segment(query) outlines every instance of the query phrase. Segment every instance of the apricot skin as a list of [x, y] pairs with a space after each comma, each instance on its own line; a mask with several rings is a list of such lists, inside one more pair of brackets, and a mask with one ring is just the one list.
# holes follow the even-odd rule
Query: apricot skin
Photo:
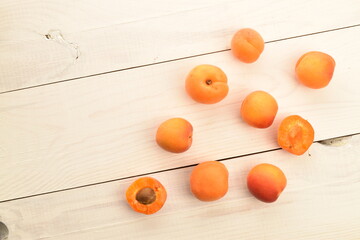
[[317, 89], [322, 88], [327, 86], [332, 78], [334, 72], [335, 66], [335, 62], [333, 58], [329, 55], [325, 53], [313, 51], [314, 52], [309, 52], [303, 55], [298, 61], [295, 68], [296, 77], [301, 83], [310, 88]]
[[278, 105], [274, 97], [266, 92], [262, 91], [256, 91], [251, 93], [243, 100], [240, 111], [242, 119], [247, 123], [252, 126], [258, 128], [266, 128], [272, 125], [278, 110]]
[[219, 102], [227, 96], [229, 89], [227, 83], [227, 77], [223, 71], [219, 68], [212, 65], [204, 64], [197, 66], [191, 70], [186, 79], [185, 86], [187, 92], [192, 99], [200, 103], [207, 104], [213, 104]]
[[279, 168], [273, 165], [263, 163], [265, 164], [260, 164], [254, 167], [249, 173], [247, 179], [247, 185], [250, 192], [258, 199], [264, 202], [270, 203], [276, 201], [286, 186], [287, 182], [286, 176], [284, 174]]
[[256, 61], [260, 56], [264, 49], [264, 41], [260, 34], [254, 30], [249, 28], [245, 28], [240, 30], [236, 32], [232, 39], [231, 45], [231, 49], [234, 56], [243, 62], [248, 63], [252, 63]]
[[191, 174], [190, 179], [190, 184], [193, 195], [197, 198], [202, 201], [214, 201], [219, 199], [223, 197], [227, 193], [228, 189], [228, 171], [224, 164], [216, 161], [209, 161], [198, 164], [194, 169]]
[[179, 153], [187, 151], [191, 147], [192, 143], [193, 129], [192, 125], [186, 120], [182, 118], [172, 118], [162, 123], [159, 127], [157, 131], [156, 137], [156, 141], [160, 147], [167, 151], [175, 153]]

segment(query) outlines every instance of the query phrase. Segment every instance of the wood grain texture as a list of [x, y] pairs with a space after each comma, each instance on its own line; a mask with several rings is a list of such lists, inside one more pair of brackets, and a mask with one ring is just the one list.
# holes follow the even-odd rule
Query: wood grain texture
[[[314, 126], [316, 133], [315, 139], [318, 140], [360, 132], [360, 83], [357, 79], [360, 74], [358, 66], [360, 46], [355, 40], [360, 38], [360, 27], [267, 44], [264, 54], [257, 63], [250, 65], [243, 64], [235, 60], [229, 52], [225, 52], [132, 70], [103, 75], [86, 79], [19, 91], [0, 95], [0, 157], [1, 161], [0, 176], [0, 200], [9, 199], [121, 178], [139, 174], [192, 164], [205, 160], [213, 160], [277, 148], [276, 137], [276, 129], [281, 119], [288, 114], [298, 114], [309, 120]], [[184, 91], [184, 80], [187, 74], [194, 66], [203, 63], [213, 64], [222, 68], [228, 75], [230, 87], [229, 96], [218, 105], [204, 105], [193, 102]], [[294, 67], [297, 60], [303, 53], [310, 50], [324, 51], [333, 56], [338, 63], [331, 84], [326, 88], [315, 91], [300, 85], [294, 78]], [[272, 127], [262, 130], [251, 128], [241, 121], [239, 114], [240, 102], [250, 92], [258, 89], [268, 91], [279, 101], [279, 113]], [[164, 120], [177, 116], [187, 118], [194, 125], [194, 140], [192, 148], [184, 154], [173, 154], [165, 152], [156, 145], [154, 138], [157, 126]]]
[[[327, 240], [331, 239], [356, 240], [360, 238], [360, 220], [359, 216], [360, 206], [360, 160], [360, 135], [353, 137], [345, 146], [333, 147], [315, 143], [309, 154], [298, 157], [281, 150], [223, 161], [230, 173], [229, 191], [223, 199], [213, 202], [201, 202], [192, 196], [189, 189], [189, 177], [192, 167], [152, 175], [164, 184], [168, 193], [168, 199], [164, 207], [157, 214], [146, 216], [135, 212], [127, 205], [124, 192], [134, 179], [130, 179], [78, 189], [8, 202], [0, 204], [0, 219], [9, 226], [11, 240], [36, 239], [63, 240], [74, 239], [82, 240], [109, 239], [268, 239], [286, 239], [303, 240], [308, 239]], [[246, 177], [249, 170], [255, 165], [264, 162], [274, 164], [281, 168], [287, 176], [288, 184], [281, 196], [275, 203], [270, 204], [262, 203], [251, 196], [246, 187]]]
[[247, 0], [239, 1], [217, 0], [197, 1], [183, 0], [170, 3], [164, 0], [152, 2], [146, 1], [139, 2], [107, 0], [103, 1], [77, 1], [67, 0], [59, 2], [55, 0], [45, 1], [35, 0], [31, 1], [5, 0], [2, 3], [0, 18], [0, 92], [4, 92], [27, 87], [116, 70], [221, 50], [228, 49], [231, 37], [238, 28], [249, 27], [257, 29], [268, 41], [352, 25], [360, 24], [359, 14], [360, 2], [356, 0], [349, 0], [345, 3], [334, 0], [325, 1], [317, 0], [298, 1], [294, 0], [270, 1], [265, 0], [257, 1]]

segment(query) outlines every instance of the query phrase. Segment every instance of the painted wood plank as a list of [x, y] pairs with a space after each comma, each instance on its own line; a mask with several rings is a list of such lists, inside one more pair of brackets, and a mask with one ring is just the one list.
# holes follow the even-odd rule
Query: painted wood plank
[[106, 0], [101, 2], [94, 0], [83, 0], [73, 1], [67, 0], [60, 2], [56, 0], [49, 0], [45, 1], [37, 0], [26, 1], [24, 2], [17, 0], [13, 1], [7, 0], [2, 0], [2, 12], [0, 26], [0, 31], [8, 33], [5, 35], [1, 35], [1, 40], [8, 43], [15, 43], [26, 40], [37, 40], [40, 34], [45, 33], [51, 29], [61, 29], [64, 34], [69, 34], [124, 24], [131, 22], [137, 22], [169, 15], [205, 8], [213, 7], [234, 2], [233, 0], [195, 0], [197, 1], [186, 0], [174, 1], [171, 5], [165, 0], [159, 0], [155, 1], [151, 4], [146, 1], [141, 1], [135, 2], [127, 0], [122, 1]]
[[[245, 65], [235, 60], [229, 52], [225, 52], [127, 71], [108, 74], [81, 80], [52, 85], [15, 92], [0, 95], [0, 158], [1, 162], [0, 175], [0, 201], [34, 194], [79, 186], [192, 164], [204, 160], [213, 160], [277, 148], [276, 137], [276, 129], [281, 119], [288, 114], [300, 114], [312, 123], [316, 131], [316, 140], [318, 140], [360, 132], [360, 83], [357, 79], [360, 74], [358, 66], [360, 55], [355, 53], [360, 51], [360, 44], [354, 44], [355, 39], [360, 39], [360, 27], [348, 29], [268, 44], [263, 57], [254, 65]], [[214, 64], [222, 68], [228, 74], [230, 89], [229, 96], [218, 105], [204, 105], [193, 102], [184, 91], [184, 79], [191, 68], [202, 63]], [[325, 51], [333, 56], [338, 63], [332, 83], [326, 88], [318, 90], [309, 89], [300, 85], [294, 78], [293, 73], [295, 64], [299, 56], [310, 50]], [[272, 127], [261, 130], [247, 126], [239, 117], [239, 109], [242, 100], [249, 92], [260, 89], [270, 92], [279, 102], [279, 113]], [[178, 116], [188, 119], [194, 125], [194, 140], [192, 148], [183, 154], [173, 154], [164, 151], [157, 146], [154, 140], [157, 126], [166, 119]]]
[[4, 92], [27, 87], [142, 65], [155, 63], [229, 48], [230, 38], [236, 30], [243, 27], [252, 27], [260, 31], [267, 41], [357, 24], [360, 24], [359, 12], [360, 2], [356, 0], [349, 0], [345, 3], [334, 0], [330, 0], [325, 3], [321, 0], [293, 1], [286, 0], [278, 1], [254, 1], [250, 0], [236, 1], [196, 1], [182, 0], [169, 4], [163, 0], [154, 2], [144, 1], [140, 2], [107, 0], [103, 1], [46, 1], [4, 1], [0, 22], [0, 29], [2, 33], [0, 37], [0, 92]]
[[[333, 147], [315, 143], [309, 154], [298, 157], [289, 154], [281, 150], [240, 158], [223, 161], [230, 173], [230, 184], [228, 194], [222, 199], [215, 202], [200, 202], [192, 196], [189, 190], [189, 176], [193, 167], [160, 173], [152, 175], [164, 184], [168, 193], [168, 199], [164, 207], [157, 214], [146, 216], [132, 211], [126, 202], [124, 195], [126, 189], [134, 179], [130, 179], [8, 202], [0, 204], [0, 218], [10, 229], [10, 239], [47, 239], [51, 240], [82, 239], [205, 239], [303, 239], [331, 239], [354, 240], [360, 238], [360, 219], [358, 213], [360, 209], [360, 180], [359, 175], [360, 135], [349, 140], [345, 146]], [[264, 162], [274, 164], [280, 167], [287, 176], [288, 184], [281, 196], [275, 203], [267, 204], [257, 200], [248, 193], [246, 186], [246, 177], [249, 170], [255, 165]]]

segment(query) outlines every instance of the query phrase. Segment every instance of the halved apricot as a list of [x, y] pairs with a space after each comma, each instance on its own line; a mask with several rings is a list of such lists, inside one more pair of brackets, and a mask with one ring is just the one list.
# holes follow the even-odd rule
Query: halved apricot
[[232, 39], [231, 46], [232, 53], [240, 60], [243, 62], [247, 63], [251, 63], [256, 61], [260, 56], [264, 49], [264, 41], [260, 34], [256, 31], [252, 29], [248, 28], [245, 28], [240, 30], [236, 32]]
[[205, 64], [197, 66], [191, 70], [186, 79], [185, 86], [187, 93], [196, 101], [200, 103], [207, 104], [212, 104], [216, 103], [220, 101], [226, 97], [229, 89], [227, 83], [227, 77], [223, 71], [219, 68], [212, 65]]
[[165, 202], [167, 197], [167, 193], [163, 185], [157, 180], [151, 177], [142, 177], [133, 182], [128, 188], [126, 192], [126, 197], [127, 201], [134, 211], [148, 215], [154, 213], [160, 210], [163, 206]]
[[228, 177], [229, 173], [225, 165], [220, 162], [216, 161], [209, 161], [198, 164], [194, 169], [191, 174], [190, 179], [190, 184], [191, 190], [194, 196], [202, 201], [214, 201], [219, 199], [223, 197], [227, 193], [228, 189]]
[[282, 120], [278, 130], [278, 144], [285, 150], [289, 152], [297, 155], [301, 155], [305, 153], [309, 148], [312, 144], [314, 140], [314, 130], [312, 126], [308, 121], [297, 115], [291, 115]]
[[165, 150], [175, 153], [179, 153], [183, 152], [187, 150], [191, 147], [192, 143], [193, 129], [192, 125], [186, 120], [182, 118], [173, 118], [167, 120], [160, 125], [157, 131], [156, 136], [156, 141], [160, 147], [161, 147]]

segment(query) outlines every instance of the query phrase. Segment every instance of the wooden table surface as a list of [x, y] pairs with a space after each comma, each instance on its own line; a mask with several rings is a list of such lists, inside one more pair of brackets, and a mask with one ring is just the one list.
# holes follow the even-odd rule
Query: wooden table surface
[[[1, 0], [0, 9], [0, 223], [0, 240], [6, 239], [5, 225], [9, 232], [9, 240], [40, 239], [52, 240], [145, 239], [314, 239], [359, 240], [360, 234], [360, 0], [306, 0], [302, 1], [284, 0], [199, 0], [159, 1], [71, 0]], [[194, 102], [184, 91], [184, 78], [193, 67], [203, 63], [217, 65], [228, 75], [230, 94], [219, 104], [205, 105]], [[208, 160], [220, 160], [229, 168], [229, 193], [219, 201], [204, 203], [193, 197], [189, 189], [189, 175], [195, 164]], [[323, 51], [333, 56], [337, 64], [332, 82], [325, 89], [313, 90], [300, 85], [294, 78], [294, 64], [302, 54], [311, 50]], [[268, 204], [257, 201], [246, 189], [246, 176], [250, 168], [262, 162], [275, 164], [285, 171], [289, 183], [278, 201]], [[168, 199], [161, 212], [148, 216], [136, 213], [125, 203], [125, 189], [140, 176], [152, 176], [161, 181], [168, 191]], [[277, 127], [282, 119], [289, 114], [298, 114], [310, 121], [315, 129], [315, 142], [304, 156], [294, 156], [280, 149], [276, 141]], [[251, 128], [240, 119], [239, 108], [244, 97], [253, 90], [269, 91], [278, 101], [279, 111], [273, 125], [266, 129]], [[157, 126], [170, 117], [184, 117], [194, 126], [194, 142], [190, 150], [182, 154], [168, 153], [159, 148], [154, 141]], [[255, 28], [265, 38], [265, 50], [257, 63], [245, 64], [235, 59], [229, 50], [231, 37], [237, 30], [245, 27]]]

